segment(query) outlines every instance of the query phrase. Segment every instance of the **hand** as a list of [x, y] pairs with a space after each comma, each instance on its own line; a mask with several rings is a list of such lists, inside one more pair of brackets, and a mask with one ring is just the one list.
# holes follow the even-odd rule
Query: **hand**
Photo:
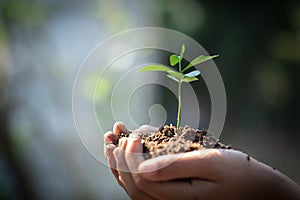
[[[106, 144], [104, 150], [108, 163], [113, 174], [121, 187], [125, 188], [124, 189], [132, 199], [154, 199], [148, 195], [135, 187], [134, 181], [128, 167], [126, 163], [124, 154], [127, 142], [127, 138], [121, 138], [118, 136], [122, 133], [128, 132], [126, 126], [121, 122], [116, 122], [113, 127], [113, 131], [109, 131], [105, 133], [104, 138]], [[133, 131], [136, 132], [143, 133], [149, 132], [153, 132], [158, 130], [158, 128], [146, 125], [144, 125]], [[115, 145], [118, 144], [118, 147]]]
[[[132, 198], [179, 199], [198, 199], [196, 198], [214, 199], [299, 199], [300, 193], [299, 186], [279, 172], [261, 163], [241, 152], [233, 150], [217, 150], [219, 149], [195, 151], [187, 153], [172, 155], [161, 156], [156, 158], [144, 161], [142, 154], [142, 147], [139, 138], [135, 137], [131, 137], [128, 139], [121, 139], [120, 145], [110, 157], [118, 168], [115, 173], [116, 178], [120, 184]], [[134, 173], [123, 172], [123, 170], [129, 170]]]
[[[236, 199], [300, 199], [300, 189], [298, 185], [281, 173], [245, 154], [239, 151], [231, 150], [214, 149], [212, 150], [204, 150], [185, 153], [178, 155], [173, 155], [163, 156], [141, 162], [138, 167], [139, 178], [145, 180], [144, 183], [140, 181], [135, 186], [141, 189], [145, 187], [145, 192], [152, 194], [161, 194], [156, 198], [163, 199], [169, 198], [174, 199]], [[162, 183], [168, 182], [173, 183], [173, 187], [168, 190], [161, 187], [151, 187], [147, 182]], [[185, 183], [181, 181], [180, 185], [177, 180], [186, 180], [188, 177], [189, 181]]]

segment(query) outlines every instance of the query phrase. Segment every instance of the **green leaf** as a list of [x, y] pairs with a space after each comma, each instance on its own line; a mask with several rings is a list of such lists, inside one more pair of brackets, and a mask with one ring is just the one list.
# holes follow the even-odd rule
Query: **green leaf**
[[181, 47], [180, 60], [184, 59], [183, 58], [183, 55], [185, 51], [185, 45], [183, 43]]
[[179, 80], [183, 79], [184, 78], [184, 74], [178, 72], [176, 71], [170, 70], [168, 71], [167, 72], [167, 73]]
[[164, 71], [166, 72], [171, 70], [169, 67], [161, 65], [157, 65], [153, 64], [155, 65], [150, 65], [143, 67], [138, 70], [139, 72], [150, 71]]
[[174, 54], [169, 57], [170, 65], [173, 66], [177, 64], [180, 60], [179, 56]]
[[177, 82], [178, 84], [179, 80], [178, 79], [168, 74], [167, 73], [167, 77]]
[[199, 80], [198, 78], [194, 77], [186, 77], [182, 80], [185, 82], [191, 82]]
[[220, 55], [207, 56], [201, 55], [191, 61], [183, 70], [183, 72], [190, 68], [191, 68], [191, 67], [204, 62], [208, 60], [212, 59], [219, 56]]
[[184, 75], [187, 77], [194, 77], [199, 75], [200, 73], [200, 71], [199, 70], [195, 70], [191, 72], [190, 72]]

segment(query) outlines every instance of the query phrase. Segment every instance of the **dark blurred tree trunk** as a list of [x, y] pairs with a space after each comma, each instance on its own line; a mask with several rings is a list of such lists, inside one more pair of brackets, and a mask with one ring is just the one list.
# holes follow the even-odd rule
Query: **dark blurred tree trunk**
[[[27, 172], [26, 167], [22, 161], [20, 160], [20, 156], [16, 150], [14, 146], [9, 127], [9, 121], [10, 115], [13, 111], [13, 99], [6, 95], [7, 89], [9, 84], [8, 75], [4, 69], [0, 81], [0, 143], [0, 152], [2, 156], [6, 170], [4, 170], [8, 173], [7, 176], [12, 180], [7, 180], [11, 183], [13, 183], [13, 190], [14, 194], [7, 194], [11, 197], [19, 199], [27, 199], [34, 200], [38, 199], [36, 192], [31, 181], [30, 176]], [[0, 7], [0, 12], [2, 16], [1, 24], [9, 44], [11, 35], [9, 29], [11, 24], [10, 20], [6, 16], [7, 12], [2, 12], [5, 5], [1, 5], [4, 7]], [[8, 0], [6, 3], [9, 4]]]
[[27, 199], [34, 200], [38, 199], [36, 194], [32, 186], [29, 175], [27, 174], [23, 164], [19, 160], [18, 162], [18, 157], [15, 152], [10, 133], [9, 128], [9, 114], [11, 111], [8, 105], [4, 103], [0, 108], [0, 125], [1, 135], [0, 146], [0, 150], [3, 156], [4, 162], [8, 168], [7, 170], [12, 180], [11, 182], [15, 183], [13, 187], [14, 187], [15, 192], [14, 196], [21, 199]]

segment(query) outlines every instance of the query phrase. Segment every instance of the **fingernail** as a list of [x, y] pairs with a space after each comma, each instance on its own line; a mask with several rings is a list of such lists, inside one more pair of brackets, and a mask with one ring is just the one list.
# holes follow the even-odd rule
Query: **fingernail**
[[131, 133], [130, 135], [129, 133], [129, 139], [136, 140], [140, 139], [140, 136], [139, 135], [135, 133]]
[[114, 133], [119, 134], [127, 132], [127, 129], [124, 123], [119, 121], [115, 123], [113, 129]]
[[114, 133], [111, 131], [107, 131], [104, 135], [104, 140], [106, 144], [114, 144], [116, 145], [120, 136], [119, 135]]

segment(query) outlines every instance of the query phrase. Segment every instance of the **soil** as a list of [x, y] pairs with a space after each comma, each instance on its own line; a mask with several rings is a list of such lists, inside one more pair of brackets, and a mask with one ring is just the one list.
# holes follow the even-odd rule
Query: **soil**
[[[165, 125], [160, 127], [158, 131], [150, 133], [138, 133], [142, 139], [144, 158], [148, 159], [163, 155], [172, 154], [182, 153], [197, 150], [205, 149], [210, 148], [214, 148], [231, 149], [231, 146], [222, 144], [214, 135], [206, 130], [202, 130], [194, 129], [188, 126], [182, 127], [178, 129], [174, 126], [170, 125]], [[121, 137], [128, 137], [131, 132], [121, 134]]]

